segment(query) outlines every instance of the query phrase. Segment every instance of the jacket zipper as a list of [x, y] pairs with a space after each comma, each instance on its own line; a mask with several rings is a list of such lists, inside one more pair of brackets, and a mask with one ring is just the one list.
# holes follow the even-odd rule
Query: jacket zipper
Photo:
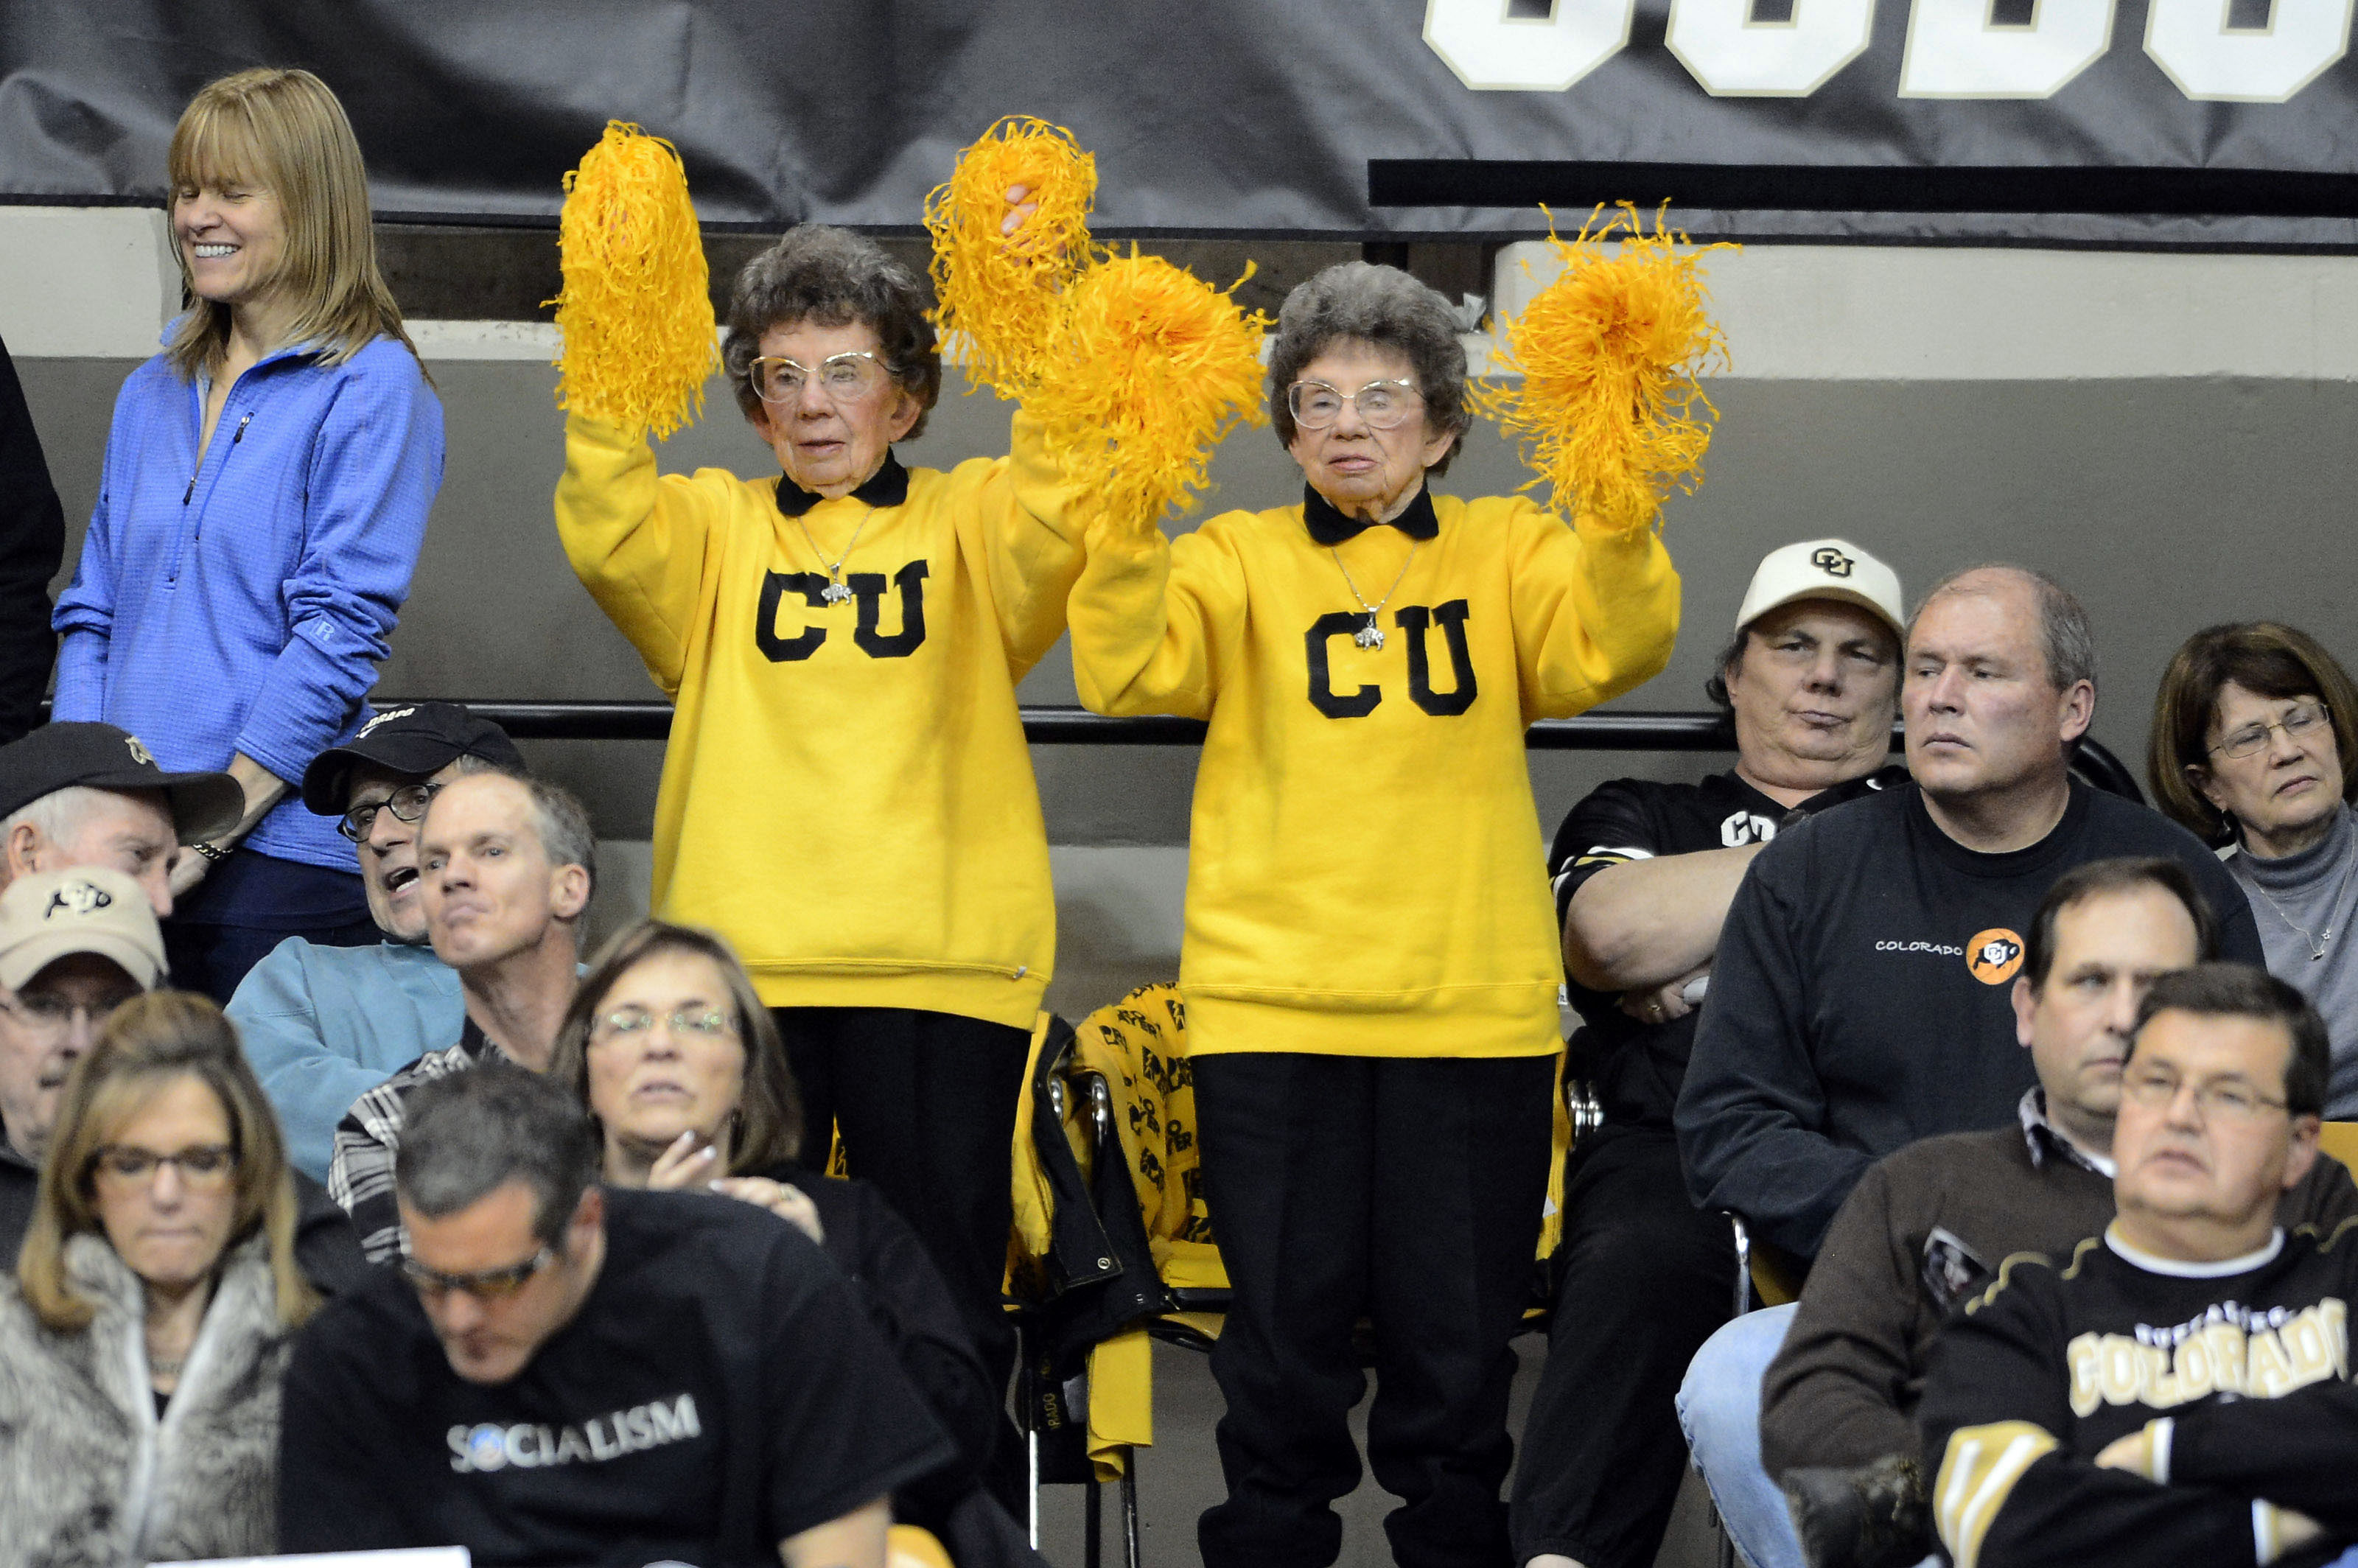
[[[233, 449], [242, 442], [244, 432], [254, 417], [254, 410], [247, 410], [234, 427], [229, 445]], [[202, 473], [203, 460], [200, 457], [197, 471], [191, 474], [184, 492], [182, 503], [185, 510], [190, 503]], [[189, 541], [190, 547], [201, 541], [201, 514], [197, 514]], [[179, 561], [176, 558], [169, 580], [176, 583], [179, 573]], [[225, 469], [229, 453], [224, 452], [219, 468]], [[216, 470], [216, 484], [221, 471]]]

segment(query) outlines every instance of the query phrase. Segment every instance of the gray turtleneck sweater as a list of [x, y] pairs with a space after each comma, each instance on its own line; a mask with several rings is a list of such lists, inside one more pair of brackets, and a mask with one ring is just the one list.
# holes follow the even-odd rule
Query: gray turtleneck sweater
[[[2332, 1067], [2326, 1114], [2331, 1119], [2358, 1119], [2358, 816], [2344, 804], [2326, 838], [2306, 849], [2278, 859], [2261, 859], [2240, 849], [2225, 862], [2246, 892], [2271, 972], [2300, 990], [2324, 1016], [2332, 1046]], [[2317, 941], [2325, 944], [2322, 959], [2312, 957]]]

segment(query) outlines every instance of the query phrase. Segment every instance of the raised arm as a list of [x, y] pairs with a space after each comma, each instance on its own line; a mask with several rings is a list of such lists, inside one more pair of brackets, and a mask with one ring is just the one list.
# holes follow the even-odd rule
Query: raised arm
[[1160, 712], [1207, 719], [1217, 693], [1223, 649], [1242, 622], [1247, 594], [1242, 568], [1216, 521], [1174, 543], [1153, 531], [1139, 535], [1104, 529], [1091, 539], [1088, 557], [1069, 604], [1076, 685], [1083, 704], [1097, 713], [1119, 716]]
[[1516, 530], [1510, 589], [1525, 718], [1570, 717], [1633, 688], [1660, 673], [1669, 659], [1680, 622], [1682, 584], [1657, 532], [1648, 527], [1617, 534], [1585, 520], [1576, 527], [1567, 527], [1524, 499], [1504, 503], [1510, 509], [1506, 523]]
[[1049, 454], [1037, 424], [1019, 407], [1013, 417], [1009, 456], [992, 468], [974, 503], [957, 520], [990, 587], [1013, 678], [1020, 681], [1065, 631], [1068, 597], [1084, 566], [1079, 530], [1071, 518], [1074, 489]]
[[1864, 1153], [1840, 1147], [1823, 1132], [1826, 1098], [1808, 1045], [1812, 1011], [1801, 941], [1802, 912], [1797, 893], [1806, 858], [1805, 834], [1783, 836], [1757, 860], [1735, 897], [1713, 963], [1712, 992], [1702, 1016], [1674, 1118], [1691, 1195], [1699, 1206], [1734, 1209], [1766, 1240], [1801, 1258], [1813, 1257], [1834, 1214], [1871, 1162]]
[[555, 519], [568, 560], [599, 605], [638, 651], [652, 677], [667, 697], [676, 696], [684, 676], [692, 629], [705, 610], [706, 581], [717, 571], [718, 533], [726, 514], [728, 475], [660, 478], [644, 436], [577, 413], [565, 421], [566, 466], [555, 493]]

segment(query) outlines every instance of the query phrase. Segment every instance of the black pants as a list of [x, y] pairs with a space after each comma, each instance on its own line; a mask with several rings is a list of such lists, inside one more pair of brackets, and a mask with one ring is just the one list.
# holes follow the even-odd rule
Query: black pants
[[830, 1120], [840, 1128], [850, 1174], [871, 1184], [916, 1232], [950, 1289], [986, 1368], [1003, 1388], [1014, 1364], [1015, 1340], [1001, 1306], [1003, 1277], [1012, 1221], [1011, 1152], [1014, 1117], [1030, 1043], [1026, 1031], [964, 1017], [916, 1010], [866, 1008], [773, 1009], [804, 1099], [812, 1165], [824, 1162]]
[[1352, 1337], [1361, 1315], [1374, 1324], [1378, 1392], [1368, 1418], [1368, 1459], [1378, 1481], [1402, 1501], [1385, 1521], [1394, 1557], [1405, 1568], [1499, 1568], [1508, 1562], [1507, 1512], [1498, 1494], [1512, 1455], [1505, 1422], [1515, 1360], [1509, 1344], [1529, 1295], [1550, 1153], [1550, 1059], [1377, 1058], [1246, 1052], [1196, 1057], [1194, 1066], [1206, 1201], [1235, 1296], [1211, 1363], [1228, 1406], [1217, 1436], [1229, 1496], [1199, 1521], [1199, 1546], [1206, 1567], [1324, 1568], [1341, 1550], [1341, 1523], [1328, 1504], [1355, 1488], [1361, 1470], [1346, 1420], [1367, 1389]]
[[1647, 1568], [1659, 1551], [1688, 1459], [1673, 1401], [1688, 1365], [1705, 1339], [1728, 1319], [1735, 1277], [1732, 1229], [1725, 1216], [1698, 1211], [1688, 1198], [1673, 1134], [1668, 1129], [1606, 1127], [1583, 1144], [1567, 1173], [1563, 1243], [1556, 1257], [1556, 1289], [1549, 1357], [1527, 1418], [1510, 1513], [1516, 1563], [1542, 1553], [1563, 1553], [1592, 1568]]
[[176, 903], [176, 914], [161, 926], [173, 987], [202, 993], [225, 1008], [248, 971], [287, 937], [298, 935], [324, 946], [370, 946], [384, 939], [370, 915], [361, 878], [241, 849]]

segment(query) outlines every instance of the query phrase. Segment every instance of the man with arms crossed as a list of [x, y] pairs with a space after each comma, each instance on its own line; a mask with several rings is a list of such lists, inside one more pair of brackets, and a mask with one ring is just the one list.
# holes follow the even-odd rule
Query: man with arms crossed
[[497, 1064], [419, 1086], [398, 1158], [399, 1212], [406, 1238], [398, 1271], [379, 1271], [355, 1296], [330, 1304], [304, 1331], [287, 1377], [280, 1463], [280, 1550], [297, 1553], [460, 1543], [479, 1564], [642, 1564], [661, 1560], [739, 1568], [776, 1556], [789, 1568], [882, 1568], [890, 1493], [955, 1454], [840, 1277], [796, 1228], [755, 1206], [707, 1195], [600, 1188], [600, 1141], [585, 1113], [561, 1085]]
[[1679, 1379], [1699, 1346], [1726, 1318], [1736, 1267], [1725, 1217], [1696, 1208], [1686, 1192], [1671, 1119], [1721, 922], [1747, 867], [1790, 814], [1816, 811], [1906, 775], [1885, 768], [1896, 705], [1902, 595], [1891, 569], [1844, 539], [1813, 539], [1771, 551], [1757, 569], [1708, 691], [1733, 719], [1737, 764], [1691, 785], [1615, 779], [1590, 795], [1563, 822], [1551, 859], [1573, 1000], [1585, 1025], [1574, 1038], [1571, 1076], [1593, 1085], [1604, 1123], [1583, 1137], [1567, 1174], [1563, 1245], [1555, 1255], [1554, 1335], [1524, 1431], [1509, 1520], [1515, 1561], [1533, 1568], [1645, 1568], [1658, 1553], [1689, 1456], [1671, 1406]]
[[227, 1009], [262, 1086], [280, 1117], [291, 1162], [318, 1180], [328, 1176], [337, 1123], [360, 1096], [410, 1062], [459, 1038], [465, 1017], [460, 978], [430, 947], [418, 867], [418, 831], [428, 800], [452, 779], [482, 771], [524, 775], [524, 762], [503, 730], [456, 705], [428, 702], [380, 712], [348, 743], [321, 753], [304, 773], [300, 798], [312, 813], [341, 817], [339, 831], [355, 843], [370, 914], [385, 940], [369, 946], [338, 948], [290, 936], [249, 970]]
[[2125, 1066], [2115, 1136], [2117, 1218], [2066, 1258], [2014, 1257], [1935, 1346], [1921, 1414], [1937, 1531], [1956, 1568], [2050, 1564], [2266, 1564], [2291, 1555], [2314, 1563], [2358, 1537], [2358, 1390], [2350, 1380], [2348, 1306], [2358, 1294], [2358, 1220], [2288, 1231], [2277, 1220], [2281, 1195], [2301, 1183], [2314, 1160], [2331, 1058], [2323, 1021], [2296, 990], [2253, 967], [2212, 964], [2162, 978], [2147, 996]]
[[435, 953], [460, 975], [465, 1016], [457, 1044], [428, 1053], [358, 1098], [337, 1129], [328, 1191], [350, 1212], [370, 1260], [386, 1262], [398, 1248], [393, 1164], [404, 1125], [406, 1096], [419, 1084], [499, 1060], [535, 1073], [545, 1070], [577, 979], [580, 925], [591, 896], [593, 839], [588, 817], [577, 799], [554, 784], [493, 773], [456, 779], [431, 798], [418, 831], [423, 904]]

